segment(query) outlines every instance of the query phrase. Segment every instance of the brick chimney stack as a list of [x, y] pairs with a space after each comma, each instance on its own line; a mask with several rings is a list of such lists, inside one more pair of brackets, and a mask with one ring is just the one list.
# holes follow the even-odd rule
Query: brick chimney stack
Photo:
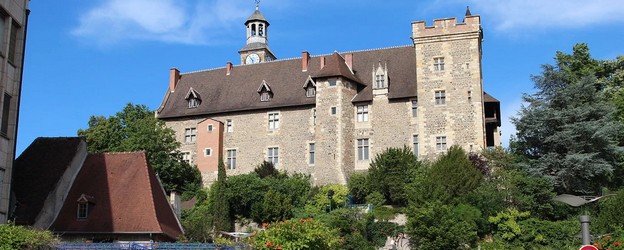
[[175, 90], [175, 88], [180, 77], [180, 71], [176, 68], [171, 68], [170, 71], [170, 77], [169, 88], [170, 92], [174, 92]]
[[349, 53], [344, 55], [345, 62], [351, 71], [353, 72], [353, 54], [351, 53]]
[[302, 54], [302, 72], [306, 72], [308, 69], [309, 62], [310, 56], [310, 55], [307, 51], [303, 51]]
[[233, 64], [231, 62], [227, 62], [226, 67], [226, 75], [230, 75], [233, 68]]
[[325, 64], [325, 57], [323, 56], [324, 57], [320, 57], [320, 67], [321, 69], [324, 68]]

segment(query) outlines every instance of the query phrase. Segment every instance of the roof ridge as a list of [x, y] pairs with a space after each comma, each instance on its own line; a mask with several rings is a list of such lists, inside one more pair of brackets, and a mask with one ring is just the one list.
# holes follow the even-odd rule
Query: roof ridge
[[91, 155], [112, 155], [129, 154], [146, 153], [146, 150], [141, 150], [139, 151], [131, 151], [113, 152], [106, 152], [92, 153], [88, 153]]

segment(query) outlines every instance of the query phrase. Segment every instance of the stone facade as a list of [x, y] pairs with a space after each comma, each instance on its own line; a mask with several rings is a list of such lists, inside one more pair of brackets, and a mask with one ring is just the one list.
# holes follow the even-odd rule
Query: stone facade
[[6, 223], [7, 219], [10, 214], [11, 191], [12, 169], [15, 156], [15, 145], [17, 133], [17, 126], [21, 85], [22, 70], [24, 55], [24, 48], [26, 36], [26, 28], [29, 11], [28, 8], [29, 0], [0, 0], [0, 44], [0, 103], [2, 106], [0, 130], [0, 223]]
[[[305, 50], [300, 59], [279, 60], [237, 67], [228, 62], [227, 68], [181, 74], [176, 70], [172, 70], [169, 89], [156, 115], [175, 131], [189, 162], [198, 166], [204, 178], [204, 186], [216, 181], [217, 159], [222, 156], [229, 176], [250, 172], [263, 161], [275, 162], [278, 169], [293, 173], [309, 174], [315, 184], [344, 183], [354, 171], [367, 170], [375, 155], [390, 147], [410, 147], [419, 158], [433, 159], [452, 145], [460, 145], [468, 151], [476, 151], [500, 142], [499, 136], [490, 134], [499, 130], [500, 122], [499, 101], [483, 92], [481, 66], [481, 42], [482, 36], [479, 16], [466, 16], [464, 23], [456, 23], [455, 18], [435, 20], [433, 26], [427, 27], [423, 21], [412, 23], [412, 45], [401, 47], [353, 52], [312, 57]], [[203, 97], [201, 105], [197, 108], [184, 106], [189, 97], [181, 97], [190, 87]], [[246, 64], [244, 54], [269, 52], [265, 44], [255, 49], [245, 50], [241, 55], [241, 64]], [[253, 16], [255, 24], [266, 22], [257, 9]], [[270, 93], [271, 98], [262, 100], [258, 95]], [[211, 154], [206, 154], [206, 148], [211, 148]]]

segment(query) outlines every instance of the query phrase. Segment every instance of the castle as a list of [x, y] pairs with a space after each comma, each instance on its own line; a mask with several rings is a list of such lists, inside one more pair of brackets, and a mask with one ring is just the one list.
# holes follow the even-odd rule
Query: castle
[[222, 157], [229, 176], [251, 172], [262, 161], [272, 162], [279, 170], [309, 174], [315, 184], [345, 183], [352, 172], [367, 169], [374, 156], [387, 148], [409, 146], [417, 157], [432, 159], [452, 145], [458, 145], [469, 151], [478, 151], [486, 147], [500, 145], [500, 102], [483, 91], [481, 58], [482, 34], [480, 17], [467, 11], [462, 24], [452, 18], [435, 20], [432, 27], [422, 21], [412, 22], [412, 43], [404, 46], [312, 56], [308, 51], [302, 51], [301, 58], [278, 60], [269, 48], [269, 23], [256, 6], [256, 11], [245, 21], [247, 42], [239, 52], [242, 64], [234, 66], [230, 61], [222, 68], [183, 73], [174, 68], [170, 70], [169, 88], [155, 115], [175, 131], [185, 159], [200, 168], [205, 185], [216, 179], [218, 159]]

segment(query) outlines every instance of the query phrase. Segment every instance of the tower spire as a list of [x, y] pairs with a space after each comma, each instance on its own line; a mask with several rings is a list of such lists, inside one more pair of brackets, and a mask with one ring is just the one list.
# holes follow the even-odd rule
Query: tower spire
[[[465, 16], [472, 16], [471, 12], [470, 11], [469, 6], [467, 6], [465, 14]], [[259, 2], [259, 0], [255, 1], [258, 2]]]
[[259, 6], [260, 0], [255, 0], [256, 6], [256, 10], [259, 10]]

